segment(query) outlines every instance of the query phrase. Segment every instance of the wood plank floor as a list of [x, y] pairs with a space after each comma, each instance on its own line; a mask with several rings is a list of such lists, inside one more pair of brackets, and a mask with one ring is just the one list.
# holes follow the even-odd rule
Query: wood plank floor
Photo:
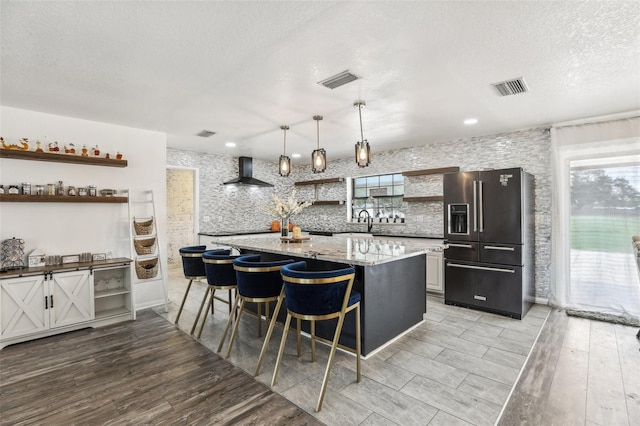
[[319, 421], [194, 340], [151, 310], [138, 312], [138, 320], [98, 329], [87, 329], [6, 347], [0, 353], [0, 424], [5, 425], [64, 425], [177, 424], [222, 424], [319, 425]]
[[511, 425], [640, 425], [640, 341], [636, 338], [637, 328], [568, 316], [561, 310], [553, 309], [546, 323], [498, 424], [506, 426]]

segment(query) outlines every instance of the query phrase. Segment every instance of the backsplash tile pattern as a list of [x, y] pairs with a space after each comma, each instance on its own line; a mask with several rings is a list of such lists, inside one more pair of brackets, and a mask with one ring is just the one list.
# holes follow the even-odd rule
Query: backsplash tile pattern
[[[198, 167], [200, 171], [200, 232], [234, 232], [266, 230], [273, 219], [259, 210], [258, 205], [270, 201], [272, 192], [286, 197], [294, 186], [292, 182], [337, 177], [353, 177], [434, 168], [457, 166], [463, 171], [520, 167], [536, 176], [536, 298], [547, 298], [549, 293], [551, 248], [551, 182], [550, 132], [548, 128], [536, 128], [500, 134], [454, 140], [444, 143], [434, 143], [416, 147], [377, 152], [372, 138], [373, 160], [371, 166], [359, 169], [352, 158], [329, 161], [325, 174], [317, 175], [312, 173], [309, 166], [293, 166], [291, 175], [287, 179], [278, 175], [277, 164], [253, 159], [254, 177], [274, 184], [275, 188], [231, 187], [222, 185], [223, 181], [237, 176], [237, 159], [233, 158], [172, 149], [167, 150], [168, 165]], [[374, 223], [373, 232], [390, 234], [443, 237], [443, 210], [441, 202], [411, 202], [406, 204], [406, 224]], [[305, 229], [324, 230], [338, 232], [366, 232], [365, 224], [347, 223], [348, 206], [344, 205], [310, 206], [293, 220]], [[441, 176], [406, 177], [405, 192], [406, 196], [441, 195]], [[346, 182], [338, 184], [318, 185], [318, 200], [346, 200]], [[298, 187], [298, 199], [305, 200], [314, 195], [314, 185]], [[213, 219], [208, 223], [201, 220], [205, 214]]]

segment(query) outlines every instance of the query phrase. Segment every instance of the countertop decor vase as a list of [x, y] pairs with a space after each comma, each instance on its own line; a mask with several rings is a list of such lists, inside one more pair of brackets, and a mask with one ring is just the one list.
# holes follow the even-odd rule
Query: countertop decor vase
[[282, 218], [281, 221], [281, 228], [280, 226], [281, 236], [284, 237], [288, 237], [289, 235], [289, 219], [288, 217], [286, 218]]

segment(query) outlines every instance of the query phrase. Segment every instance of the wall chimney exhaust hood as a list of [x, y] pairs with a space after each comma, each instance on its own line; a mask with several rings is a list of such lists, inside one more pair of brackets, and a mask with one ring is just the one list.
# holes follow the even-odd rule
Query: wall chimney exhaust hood
[[243, 185], [252, 186], [273, 187], [273, 185], [269, 183], [256, 179], [252, 177], [252, 157], [239, 157], [238, 161], [239, 171], [239, 177], [223, 183], [226, 185]]

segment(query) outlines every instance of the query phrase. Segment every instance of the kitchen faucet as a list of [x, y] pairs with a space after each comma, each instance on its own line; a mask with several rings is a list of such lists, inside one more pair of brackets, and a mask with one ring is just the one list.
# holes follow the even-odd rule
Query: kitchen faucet
[[366, 209], [364, 209], [360, 211], [358, 215], [358, 222], [360, 222], [360, 219], [363, 213], [365, 213], [367, 226], [367, 232], [371, 232], [373, 224], [373, 219], [369, 213]]

